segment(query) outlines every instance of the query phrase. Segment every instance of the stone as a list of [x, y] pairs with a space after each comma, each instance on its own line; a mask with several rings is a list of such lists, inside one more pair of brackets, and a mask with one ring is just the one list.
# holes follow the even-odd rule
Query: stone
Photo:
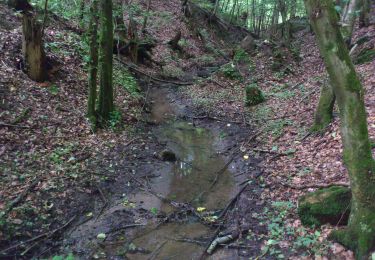
[[318, 190], [314, 192], [306, 194], [299, 199], [298, 214], [301, 220], [302, 224], [310, 226], [314, 225], [319, 226], [328, 223], [335, 225], [339, 224], [343, 225], [347, 223], [350, 211], [351, 195], [351, 191], [349, 188], [340, 186], [331, 186], [333, 187]]

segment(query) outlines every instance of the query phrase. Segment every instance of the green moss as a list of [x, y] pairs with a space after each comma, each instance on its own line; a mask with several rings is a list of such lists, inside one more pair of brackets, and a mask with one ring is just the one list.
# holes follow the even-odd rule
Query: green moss
[[347, 76], [347, 84], [348, 90], [354, 92], [358, 92], [362, 90], [362, 86], [357, 76], [355, 71], [353, 70], [351, 70]]
[[259, 88], [256, 83], [254, 83], [245, 87], [245, 105], [248, 106], [252, 106], [257, 105], [261, 103], [265, 100], [265, 98], [262, 92]]
[[375, 49], [366, 49], [362, 51], [361, 51], [357, 57], [355, 58], [354, 63], [357, 64], [363, 64], [371, 61], [374, 60], [375, 56]]
[[325, 223], [329, 223], [336, 224], [341, 220], [341, 224], [347, 220], [350, 211], [349, 206], [351, 199], [351, 193], [350, 189], [344, 187], [338, 186], [334, 186], [326, 189], [321, 189], [312, 193], [310, 193], [300, 198], [299, 202], [298, 213], [303, 224], [306, 225], [321, 225]]
[[[333, 231], [329, 236], [329, 239], [333, 240], [341, 244], [355, 252], [356, 259], [367, 259], [369, 253], [375, 246], [375, 212], [373, 211], [371, 212], [361, 212], [361, 217], [359, 221], [355, 219], [353, 220], [356, 225], [351, 225], [351, 228], [347, 228]], [[353, 227], [357, 227], [354, 229]]]

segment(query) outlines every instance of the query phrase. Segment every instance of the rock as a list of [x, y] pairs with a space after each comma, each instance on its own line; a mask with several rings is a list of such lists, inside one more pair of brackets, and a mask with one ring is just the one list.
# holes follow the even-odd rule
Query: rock
[[246, 36], [242, 41], [241, 40], [240, 47], [243, 49], [247, 52], [251, 52], [255, 50], [256, 45], [254, 41], [254, 38], [250, 35]]
[[350, 211], [351, 191], [350, 189], [345, 187], [339, 186], [331, 186], [333, 187], [318, 190], [314, 192], [306, 194], [299, 199], [298, 214], [301, 220], [302, 224], [307, 225], [315, 225], [319, 226], [328, 223], [335, 225], [339, 224], [343, 225], [347, 223]]
[[160, 156], [161, 160], [165, 161], [169, 161], [173, 162], [177, 160], [175, 153], [172, 151], [167, 149], [163, 149], [165, 150], [161, 151]]
[[258, 87], [256, 83], [254, 83], [245, 87], [245, 105], [248, 106], [253, 106], [261, 103], [265, 100], [264, 96], [262, 92]]

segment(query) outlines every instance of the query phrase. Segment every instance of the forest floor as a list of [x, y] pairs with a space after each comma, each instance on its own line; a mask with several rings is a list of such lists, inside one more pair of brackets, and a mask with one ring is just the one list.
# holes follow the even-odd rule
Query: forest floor
[[[198, 33], [181, 12], [180, 0], [173, 0], [167, 5], [161, 0], [154, 0], [151, 6], [152, 14], [149, 19], [148, 36], [158, 40], [152, 58], [164, 66], [138, 65], [143, 74], [123, 65], [131, 63], [124, 57], [116, 57], [114, 73], [116, 110], [110, 122], [110, 127], [94, 133], [85, 117], [87, 92], [87, 47], [78, 34], [75, 25], [61, 18], [51, 21], [46, 30], [45, 41], [51, 69], [49, 82], [34, 83], [22, 71], [20, 19], [0, 2], [0, 164], [0, 258], [41, 258], [71, 254], [83, 258], [100, 258], [159, 259], [183, 252], [187, 259], [200, 257], [209, 243], [218, 235], [233, 234], [238, 238], [221, 247], [210, 259], [353, 259], [352, 252], [326, 239], [329, 232], [338, 226], [326, 225], [319, 228], [303, 227], [296, 213], [298, 197], [323, 185], [349, 181], [341, 156], [342, 151], [338, 116], [322, 134], [309, 134], [321, 86], [327, 82], [327, 76], [312, 34], [305, 30], [296, 33], [290, 49], [259, 40], [259, 49], [249, 55], [235, 52], [232, 44], [221, 39], [208, 27]], [[366, 91], [365, 99], [368, 116], [370, 139], [375, 140], [375, 59], [355, 66]], [[265, 94], [266, 102], [251, 108], [244, 106], [244, 86], [255, 81]], [[375, 48], [375, 26], [373, 22], [370, 27], [355, 30], [354, 42], [366, 36], [367, 40], [356, 51]], [[182, 51], [173, 50], [167, 43], [180, 29], [182, 36], [180, 43]], [[177, 162], [163, 161], [165, 148], [177, 156]], [[273, 70], [276, 48], [283, 65]], [[136, 1], [143, 10], [147, 1]], [[219, 209], [228, 208], [222, 216]], [[203, 33], [211, 40], [202, 40]]]

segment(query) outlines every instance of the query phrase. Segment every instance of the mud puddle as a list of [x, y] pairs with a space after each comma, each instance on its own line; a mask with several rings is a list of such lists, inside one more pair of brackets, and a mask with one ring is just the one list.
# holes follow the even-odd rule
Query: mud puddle
[[[192, 122], [177, 120], [176, 116], [184, 113], [180, 107], [168, 98], [168, 90], [156, 88], [149, 92], [150, 111], [148, 120], [158, 125], [153, 128], [152, 133], [165, 148], [175, 154], [177, 159], [173, 162], [164, 162], [160, 160], [155, 165], [151, 163], [132, 169], [133, 178], [145, 183], [142, 190], [137, 189], [131, 194], [118, 195], [102, 213], [99, 218], [89, 220], [81, 225], [70, 234], [68, 246], [87, 258], [110, 259], [198, 259], [204, 250], [204, 246], [192, 243], [181, 242], [181, 239], [206, 241], [210, 239], [216, 229], [202, 223], [196, 215], [189, 213], [182, 213], [171, 205], [170, 201], [178, 203], [187, 203], [195, 208], [207, 222], [215, 218], [237, 192], [239, 179], [235, 179], [231, 170], [239, 164], [227, 165], [228, 158], [225, 158], [217, 151], [227, 147], [219, 132], [195, 126]], [[221, 250], [211, 259], [230, 259], [230, 251]], [[105, 239], [101, 242], [97, 234], [105, 234]], [[163, 202], [160, 197], [166, 198], [170, 202]], [[146, 174], [146, 179], [138, 178]]]
[[[172, 108], [166, 98], [166, 90], [156, 89], [151, 92], [151, 107], [150, 120], [162, 125], [157, 128], [154, 133], [159, 142], [166, 144], [167, 149], [175, 154], [177, 158], [176, 162], [170, 163], [161, 172], [159, 177], [153, 179], [150, 185], [155, 192], [170, 200], [189, 204], [205, 213], [213, 211], [212, 215], [207, 213], [207, 218], [215, 218], [214, 212], [222, 210], [237, 190], [235, 181], [230, 170], [226, 170], [217, 178], [217, 173], [225, 167], [226, 161], [216, 150], [215, 146], [221, 139], [209, 130], [195, 126], [191, 123], [183, 121], [174, 121], [174, 115], [179, 112]], [[147, 259], [151, 258], [158, 259], [198, 259], [203, 251], [204, 247], [192, 243], [178, 242], [179, 239], [191, 239], [206, 238], [212, 236], [212, 229], [201, 223], [193, 216], [188, 216], [174, 223], [168, 223], [160, 225], [151, 223], [147, 224], [146, 228], [137, 232], [132, 243], [136, 246], [147, 250], [151, 254], [138, 253], [126, 254], [131, 259]], [[146, 210], [162, 212], [169, 215], [176, 210], [168, 203], [164, 203], [150, 193], [145, 192], [136, 194], [130, 199], [137, 204], [142, 204]], [[217, 180], [215, 186], [211, 187], [216, 177]]]

